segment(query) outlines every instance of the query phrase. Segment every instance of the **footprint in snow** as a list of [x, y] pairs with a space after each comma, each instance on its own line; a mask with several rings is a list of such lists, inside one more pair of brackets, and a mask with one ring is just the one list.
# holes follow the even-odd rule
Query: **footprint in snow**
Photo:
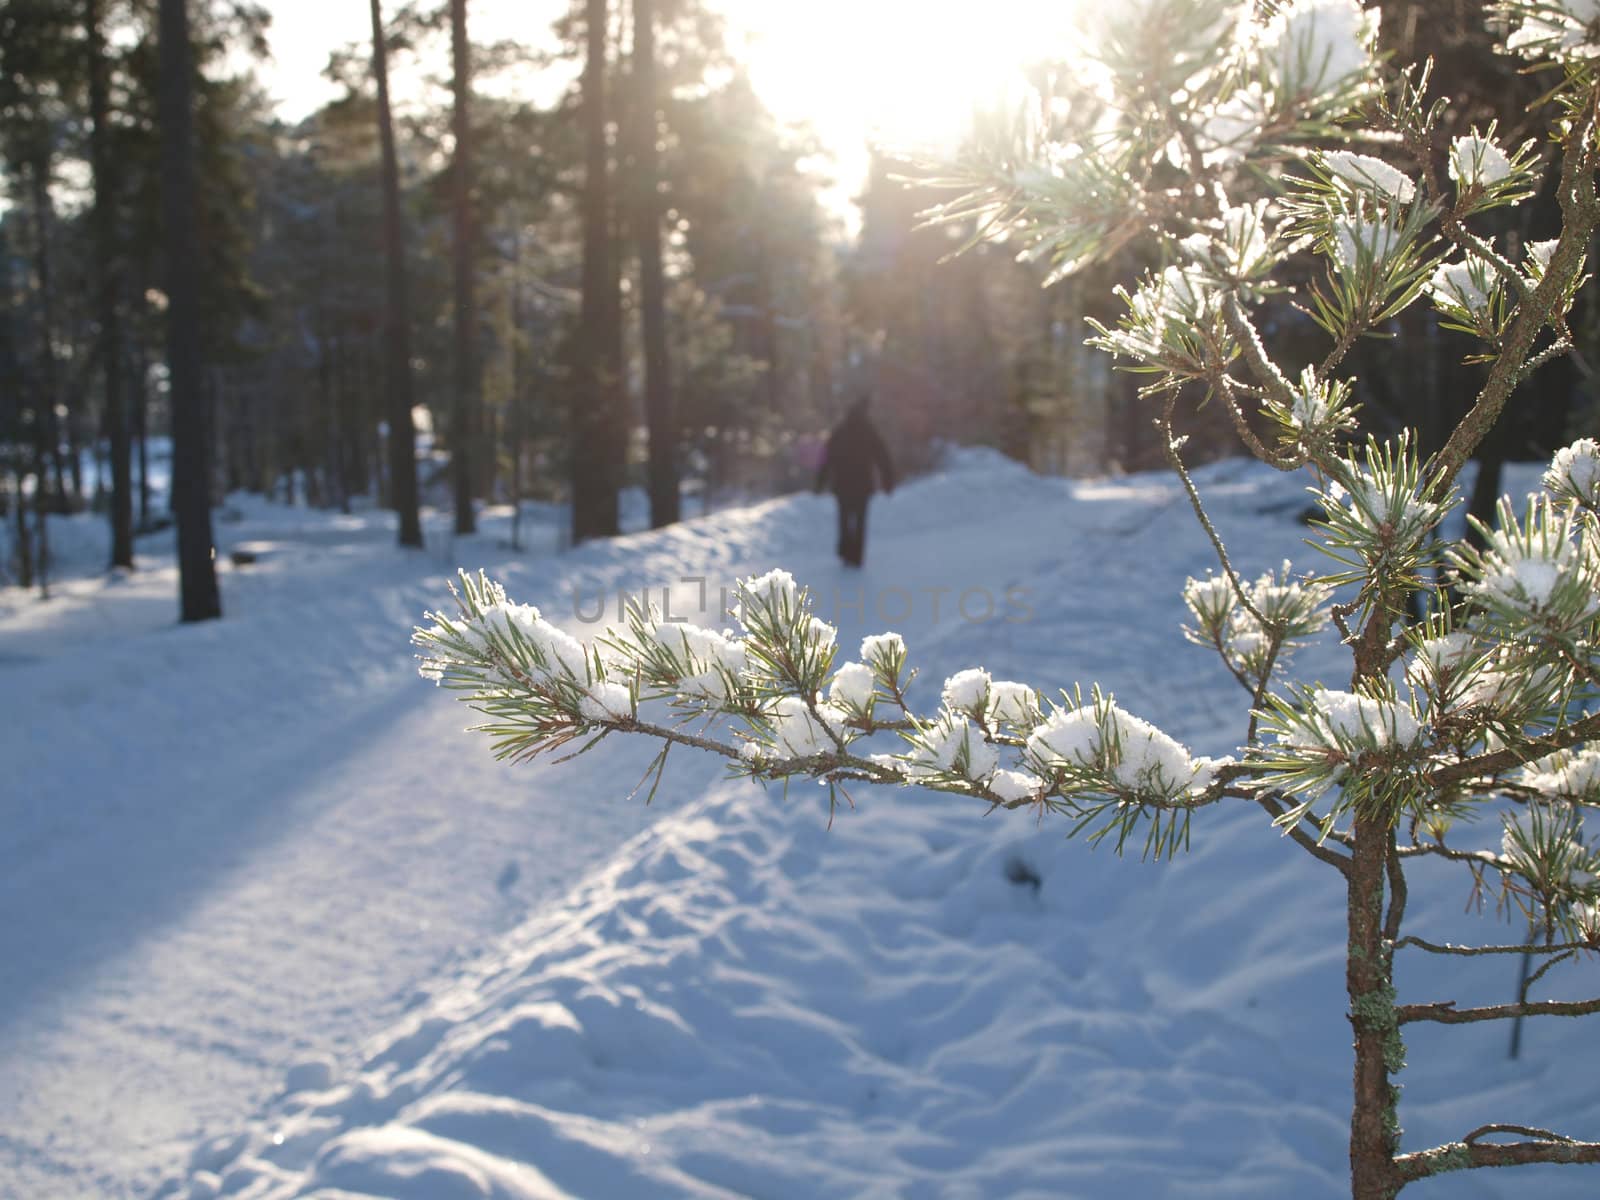
[[1038, 873], [1021, 857], [1013, 856], [1006, 862], [1004, 871], [1007, 881], [1018, 886], [1031, 886], [1036, 896], [1042, 887], [1042, 880]]

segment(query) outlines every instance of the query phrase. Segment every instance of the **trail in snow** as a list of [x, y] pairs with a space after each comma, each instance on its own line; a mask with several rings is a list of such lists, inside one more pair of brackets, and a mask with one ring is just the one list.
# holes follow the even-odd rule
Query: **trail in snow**
[[[274, 1093], [295, 1063], [340, 1055], [414, 1001], [414, 986], [560, 891], [659, 813], [628, 797], [648, 758], [645, 747], [620, 748], [557, 773], [516, 773], [496, 764], [459, 733], [471, 717], [416, 681], [406, 635], [425, 607], [444, 604], [447, 564], [485, 562], [580, 633], [603, 596], [611, 617], [618, 595], [671, 586], [679, 609], [712, 608], [736, 576], [782, 559], [838, 584], [832, 597], [846, 612], [864, 592], [830, 562], [831, 502], [808, 497], [554, 558], [554, 526], [534, 523], [529, 558], [507, 557], [502, 520], [476, 541], [454, 546], [436, 523], [423, 557], [391, 550], [385, 520], [282, 509], [243, 498], [218, 526], [223, 550], [242, 545], [259, 553], [256, 566], [223, 571], [226, 621], [184, 629], [172, 625], [174, 574], [160, 547], [141, 546], [146, 569], [133, 575], [62, 580], [49, 606], [12, 593], [0, 618], [0, 672], [9, 702], [0, 747], [19, 785], [9, 800], [0, 892], [0, 1196], [137, 1195], [203, 1131], [237, 1124]], [[950, 599], [912, 590], [928, 573], [877, 572], [885, 592], [866, 603], [924, 628], [955, 620]], [[895, 533], [893, 503], [878, 505], [879, 541], [918, 534], [923, 523], [907, 504], [905, 534]], [[713, 764], [674, 760], [677, 784], [715, 777]], [[87, 562], [99, 559], [96, 527], [84, 535]]]
[[[173, 572], [159, 565], [130, 579], [66, 581], [50, 606], [16, 598], [0, 626], [0, 685], [8, 696], [0, 752], [10, 769], [0, 887], [0, 1192], [21, 1198], [142, 1195], [204, 1130], [237, 1122], [267, 1099], [298, 1061], [335, 1056], [411, 1003], [413, 987], [485, 937], [509, 927], [654, 817], [615, 784], [614, 772], [642, 771], [645, 759], [626, 753], [570, 774], [544, 793], [481, 757], [455, 758], [465, 716], [418, 686], [406, 637], [424, 607], [444, 597], [440, 555], [404, 556], [389, 548], [383, 522], [257, 508], [226, 532], [264, 551], [260, 566], [224, 575], [226, 621], [182, 630], [172, 626]], [[602, 577], [620, 557], [603, 548], [590, 555]], [[464, 552], [503, 558], [492, 535]]]
[[[496, 1198], [633, 1196], [1226, 1197], [1341, 1196], [1348, 1069], [1338, 882], [1241, 808], [1197, 820], [1192, 852], [1172, 864], [1140, 864], [1063, 840], [1061, 828], [915, 791], [861, 792], [828, 832], [822, 793], [717, 782], [715, 766], [675, 754], [654, 812], [626, 799], [650, 747], [617, 745], [565, 766], [502, 767], [459, 729], [471, 714], [413, 677], [402, 642], [412, 620], [444, 599], [439, 566], [372, 549], [359, 522], [342, 532], [284, 531], [261, 573], [232, 579], [228, 622], [95, 638], [82, 606], [0, 620], [1, 674], [38, 697], [0, 751], [40, 782], [1, 869], [0, 1177], [22, 1196], [127, 1196], [186, 1162], [163, 1196]], [[797, 496], [559, 557], [515, 562], [487, 542], [473, 547], [522, 599], [585, 633], [580, 611], [598, 595], [671, 585], [679, 615], [738, 575], [782, 564], [813, 587], [847, 654], [865, 631], [905, 633], [926, 699], [948, 673], [973, 664], [1045, 687], [1097, 680], [1202, 754], [1229, 750], [1244, 708], [1229, 679], [1179, 634], [1181, 580], [1211, 563], [1174, 480], [1150, 476], [1090, 486], [1036, 478], [989, 455], [969, 454], [875, 507], [864, 572], [834, 566], [828, 503]], [[1496, 1030], [1416, 1035], [1406, 1097], [1409, 1147], [1507, 1117], [1584, 1133], [1600, 1122], [1566, 1028], [1534, 1029], [1522, 1063], [1504, 1063]], [[1305, 552], [1292, 519], [1299, 483], [1237, 463], [1201, 473], [1213, 514], [1250, 573]], [[1419, 1197], [1589, 1196], [1594, 1174], [1561, 1170], [1456, 1179]], [[1482, 937], [1456, 885], [1412, 888], [1418, 921], [1437, 937]], [[1477, 963], [1403, 971], [1401, 987], [1477, 999], [1510, 982]], [[1308, 654], [1304, 674], [1337, 677], [1336, 650]], [[20, 661], [27, 623], [42, 633], [38, 662]], [[62, 733], [65, 715], [106, 743]]]

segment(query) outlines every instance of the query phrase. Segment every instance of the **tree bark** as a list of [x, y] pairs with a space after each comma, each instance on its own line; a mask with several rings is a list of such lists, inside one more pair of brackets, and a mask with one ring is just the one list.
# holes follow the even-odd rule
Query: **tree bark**
[[531, 387], [531, 332], [529, 328], [523, 283], [522, 238], [524, 223], [520, 212], [515, 212], [512, 229], [513, 264], [511, 301], [512, 361], [508, 439], [510, 460], [510, 498], [513, 508], [510, 535], [511, 549], [520, 551], [523, 452], [527, 422], [526, 413]]
[[645, 408], [649, 447], [648, 482], [652, 528], [659, 528], [679, 520], [679, 487], [672, 389], [665, 312], [665, 287], [662, 257], [658, 152], [658, 105], [654, 36], [655, 0], [633, 0], [633, 78], [636, 90], [634, 108], [634, 225], [640, 269], [640, 309], [644, 362]]
[[[29, 175], [34, 221], [34, 268], [39, 300], [39, 364], [38, 369], [36, 446], [41, 457], [37, 482], [36, 502], [41, 514], [52, 501], [59, 510], [64, 511], [67, 493], [65, 464], [60, 447], [61, 438], [57, 410], [60, 401], [59, 376], [55, 350], [55, 302], [53, 263], [49, 248], [53, 223], [53, 203], [49, 189], [50, 160], [41, 157], [30, 164]], [[49, 480], [52, 467], [54, 474], [53, 494]]]
[[150, 528], [150, 505], [151, 491], [149, 478], [147, 368], [143, 338], [135, 337], [134, 342], [132, 426], [132, 434], [137, 451], [139, 512], [138, 528], [145, 531]]
[[121, 259], [116, 230], [116, 212], [119, 190], [113, 149], [110, 143], [108, 66], [102, 30], [100, 0], [85, 0], [85, 12], [88, 58], [88, 90], [91, 122], [90, 149], [94, 196], [92, 215], [96, 253], [102, 369], [105, 389], [105, 425], [109, 445], [112, 481], [110, 511], [111, 541], [111, 567], [134, 567], [131, 452], [129, 426], [122, 386], [123, 362], [119, 307], [121, 291]]
[[1384, 939], [1385, 874], [1393, 835], [1384, 818], [1358, 815], [1355, 823], [1353, 854], [1347, 879], [1348, 899], [1347, 989], [1354, 1036], [1353, 1104], [1350, 1143], [1353, 1200], [1390, 1200], [1403, 1184], [1393, 1162], [1398, 1149], [1398, 1093], [1389, 1076], [1403, 1065], [1404, 1051], [1397, 1025], [1392, 977], [1392, 953]]
[[172, 479], [173, 509], [177, 524], [181, 621], [192, 622], [221, 617], [222, 611], [215, 573], [208, 470], [208, 417], [200, 380], [198, 284], [194, 240], [194, 157], [192, 134], [190, 41], [186, 0], [160, 0], [160, 109], [163, 214], [168, 264], [168, 356], [173, 444]]
[[475, 315], [470, 107], [470, 49], [466, 21], [466, 0], [450, 0], [453, 69], [453, 135], [452, 175], [454, 263], [454, 396], [451, 443], [456, 534], [471, 534], [477, 529], [472, 503], [479, 448], [480, 407]]
[[18, 584], [24, 590], [32, 587], [34, 576], [34, 556], [31, 534], [28, 523], [28, 509], [25, 493], [26, 472], [19, 455], [13, 470], [15, 489], [13, 512], [15, 527], [16, 556]]
[[621, 323], [611, 212], [605, 83], [607, 47], [608, 0], [586, 0], [586, 60], [581, 84], [585, 135], [585, 180], [582, 203], [583, 237], [582, 296], [579, 329], [575, 349], [574, 442], [572, 456], [572, 528], [573, 542], [619, 533], [618, 491], [622, 480], [626, 438], [621, 389], [620, 333]]

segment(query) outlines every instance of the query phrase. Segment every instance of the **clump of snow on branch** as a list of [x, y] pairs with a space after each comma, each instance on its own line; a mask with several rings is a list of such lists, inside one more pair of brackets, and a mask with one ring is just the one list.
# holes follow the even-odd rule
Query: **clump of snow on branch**
[[946, 679], [941, 694], [941, 698], [945, 707], [955, 712], [971, 715], [981, 714], [987, 705], [991, 681], [989, 674], [984, 668], [971, 668], [959, 672]]
[[865, 637], [860, 646], [859, 659], [872, 670], [879, 684], [891, 693], [898, 690], [906, 680], [902, 679], [905, 669], [907, 654], [906, 645], [900, 634], [891, 631]]
[[1020, 803], [1036, 798], [1044, 787], [1044, 782], [1037, 775], [1024, 771], [1002, 768], [995, 771], [988, 784], [990, 790], [1003, 801], [1007, 803]]
[[1548, 632], [1578, 632], [1600, 611], [1600, 574], [1591, 540], [1580, 538], [1571, 511], [1557, 508], [1548, 497], [1531, 498], [1523, 519], [1518, 521], [1508, 500], [1502, 500], [1496, 528], [1479, 527], [1486, 543], [1482, 551], [1469, 546], [1454, 555], [1465, 580], [1464, 591], [1487, 609], [1516, 627], [1533, 626]]
[[1294, 647], [1319, 633], [1328, 624], [1331, 590], [1311, 580], [1293, 577], [1291, 564], [1285, 561], [1277, 573], [1267, 572], [1253, 581], [1240, 581], [1237, 589], [1227, 576], [1214, 574], [1202, 579], [1189, 579], [1182, 595], [1196, 623], [1184, 629], [1190, 640], [1217, 648], [1235, 669], [1247, 675], [1253, 684], [1265, 678], [1274, 664], [1286, 661]]
[[1324, 537], [1318, 547], [1352, 569], [1324, 577], [1327, 583], [1361, 582], [1367, 595], [1372, 596], [1373, 578], [1380, 571], [1391, 576], [1419, 569], [1427, 555], [1425, 540], [1454, 502], [1453, 491], [1441, 492], [1425, 474], [1411, 438], [1405, 434], [1388, 445], [1370, 441], [1364, 451], [1330, 462], [1329, 479], [1317, 494], [1325, 514]]
[[1556, 754], [1526, 765], [1522, 773], [1523, 785], [1535, 791], [1568, 798], [1589, 804], [1600, 802], [1600, 748], [1591, 746]]
[[1559, 243], [1557, 238], [1527, 244], [1525, 248], [1525, 262], [1530, 280], [1536, 284], [1541, 280], [1548, 269], [1555, 251]]
[[910, 779], [921, 779], [944, 775], [955, 775], [977, 782], [986, 782], [998, 766], [998, 751], [967, 718], [956, 712], [946, 711], [930, 724], [918, 729], [911, 737], [911, 748], [903, 755], [904, 771]]
[[1183, 239], [1180, 245], [1217, 282], [1257, 280], [1267, 275], [1278, 260], [1275, 232], [1270, 224], [1272, 206], [1270, 200], [1262, 199], [1251, 203], [1229, 206], [1218, 220], [1207, 222], [1207, 229]]
[[1428, 289], [1440, 309], [1448, 313], [1455, 313], [1474, 323], [1486, 314], [1500, 281], [1494, 270], [1481, 260], [1474, 258], [1461, 262], [1441, 264], [1429, 280]]
[[1369, 274], [1398, 252], [1404, 244], [1404, 233], [1395, 214], [1387, 209], [1373, 216], [1361, 210], [1334, 218], [1331, 224], [1332, 238], [1330, 248], [1335, 264], [1349, 278], [1359, 278]]
[[1348, 380], [1319, 377], [1316, 368], [1309, 365], [1302, 370], [1299, 380], [1289, 385], [1287, 398], [1270, 398], [1264, 405], [1263, 411], [1279, 428], [1281, 439], [1286, 448], [1308, 455], [1328, 452], [1336, 445], [1340, 437], [1354, 427], [1355, 420], [1351, 386]]
[[985, 718], [992, 727], [1009, 726], [1018, 731], [1025, 733], [1031, 730], [1042, 716], [1037, 691], [1021, 682], [1003, 681], [990, 681], [988, 692], [988, 705]]
[[785, 695], [779, 699], [767, 715], [771, 731], [771, 741], [765, 748], [768, 754], [784, 757], [804, 759], [831, 752], [836, 748], [835, 737], [844, 738], [848, 715], [842, 708], [826, 703], [810, 706], [802, 697]]
[[1219, 763], [1209, 758], [1196, 757], [1169, 735], [1116, 705], [1110, 698], [1096, 697], [1092, 703], [1059, 708], [1044, 718], [1026, 740], [1025, 756], [1034, 771], [1044, 776], [1063, 771], [1081, 777], [1099, 777], [1106, 789], [1158, 800], [1173, 800], [1202, 793], [1211, 783]]
[[1570, 924], [1572, 917], [1570, 904], [1593, 904], [1597, 896], [1597, 877], [1600, 873], [1600, 854], [1582, 838], [1582, 815], [1572, 806], [1535, 798], [1520, 811], [1505, 814], [1499, 855], [1503, 868], [1519, 875], [1541, 900], [1555, 911], [1558, 905]]
[[737, 692], [739, 676], [748, 668], [747, 650], [744, 644], [727, 632], [713, 630], [686, 622], [660, 622], [652, 628], [656, 641], [679, 664], [675, 670], [678, 690], [685, 695], [717, 700], [729, 700]]
[[1594, 36], [1595, 21], [1600, 20], [1600, 4], [1595, 0], [1514, 0], [1505, 7], [1514, 20], [1520, 18], [1520, 23], [1507, 40], [1507, 50], [1530, 59], [1589, 59], [1600, 56], [1600, 42]]
[[1492, 138], [1474, 132], [1456, 137], [1452, 142], [1448, 164], [1449, 177], [1463, 190], [1496, 183], [1508, 178], [1512, 172], [1512, 163], [1506, 154]]
[[1472, 636], [1462, 631], [1454, 631], [1421, 640], [1416, 644], [1406, 666], [1406, 678], [1411, 687], [1443, 701], [1452, 684], [1463, 678], [1476, 650]]
[[1600, 509], [1600, 444], [1590, 438], [1583, 438], [1557, 451], [1543, 477], [1543, 486], [1556, 497], [1573, 501], [1591, 509]]
[[1353, 0], [1301, 0], [1281, 7], [1258, 36], [1274, 89], [1286, 97], [1315, 97], [1354, 83], [1363, 84], [1372, 78], [1379, 16], [1375, 10], [1365, 10]]
[[839, 667], [830, 685], [829, 694], [830, 700], [844, 710], [853, 714], [864, 714], [872, 703], [878, 678], [872, 668], [861, 662], [848, 662]]
[[1413, 200], [1416, 190], [1415, 182], [1411, 178], [1382, 160], [1366, 155], [1345, 151], [1330, 151], [1320, 155], [1320, 161], [1332, 176], [1357, 190], [1374, 193], [1383, 199], [1407, 205]]
[[1268, 99], [1258, 85], [1252, 84], [1235, 90], [1227, 97], [1201, 113], [1196, 123], [1195, 137], [1205, 166], [1223, 166], [1241, 161], [1255, 148], [1268, 117]]
[[580, 714], [595, 722], [628, 720], [633, 714], [632, 697], [629, 688], [619, 683], [606, 680], [599, 680], [590, 685], [580, 700], [579, 708]]
[[1395, 700], [1378, 698], [1340, 690], [1320, 689], [1312, 694], [1312, 721], [1305, 726], [1313, 735], [1313, 744], [1338, 749], [1354, 745], [1377, 749], [1393, 746], [1410, 746], [1421, 737], [1423, 726], [1405, 705]]

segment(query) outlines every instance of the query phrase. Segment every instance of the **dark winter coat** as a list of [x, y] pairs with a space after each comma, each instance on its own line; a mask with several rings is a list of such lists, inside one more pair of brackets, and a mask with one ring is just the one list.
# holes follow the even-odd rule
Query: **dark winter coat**
[[819, 492], [828, 486], [840, 498], [865, 499], [878, 487], [889, 493], [894, 487], [894, 473], [885, 442], [861, 405], [857, 406], [834, 428], [828, 439], [815, 487]]

